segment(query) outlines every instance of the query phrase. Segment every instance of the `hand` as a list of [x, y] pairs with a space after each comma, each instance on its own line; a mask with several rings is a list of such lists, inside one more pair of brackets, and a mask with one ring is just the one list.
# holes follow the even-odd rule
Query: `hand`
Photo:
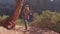
[[29, 14], [32, 15], [32, 13]]

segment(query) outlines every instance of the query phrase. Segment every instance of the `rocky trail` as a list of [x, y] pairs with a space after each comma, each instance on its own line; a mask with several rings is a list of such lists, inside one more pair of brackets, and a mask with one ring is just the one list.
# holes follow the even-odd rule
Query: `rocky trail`
[[16, 30], [11, 29], [13, 30], [8, 30], [3, 27], [0, 27], [0, 34], [60, 34], [58, 33], [53, 31], [46, 28], [41, 29], [43, 28], [39, 28], [29, 27], [29, 30], [28, 31], [24, 31], [24, 26], [16, 26]]

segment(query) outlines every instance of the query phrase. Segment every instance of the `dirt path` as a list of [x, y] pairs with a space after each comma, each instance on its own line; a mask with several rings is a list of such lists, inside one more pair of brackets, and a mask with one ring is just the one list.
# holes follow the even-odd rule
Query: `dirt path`
[[16, 26], [16, 30], [8, 30], [2, 27], [0, 27], [0, 34], [59, 34], [55, 32], [46, 28], [42, 29], [43, 28], [37, 28], [31, 27], [33, 28], [29, 27], [31, 29], [28, 31], [24, 31], [24, 27], [22, 26]]

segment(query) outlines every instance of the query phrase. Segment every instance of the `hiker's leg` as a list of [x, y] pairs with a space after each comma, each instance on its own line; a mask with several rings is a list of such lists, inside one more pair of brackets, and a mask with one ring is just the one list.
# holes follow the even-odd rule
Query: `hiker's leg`
[[26, 20], [24, 20], [25, 24], [25, 28], [27, 31], [28, 27], [28, 21]]

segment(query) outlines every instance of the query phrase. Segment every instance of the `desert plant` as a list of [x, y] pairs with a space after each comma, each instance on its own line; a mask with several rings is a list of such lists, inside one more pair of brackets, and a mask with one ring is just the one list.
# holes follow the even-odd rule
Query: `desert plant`
[[57, 22], [60, 21], [60, 14], [56, 12], [52, 12], [49, 10], [45, 10], [47, 11], [42, 11], [42, 13], [43, 14], [39, 15], [36, 13], [33, 14], [34, 18], [35, 18], [33, 22], [32, 21], [31, 26], [38, 27], [44, 27], [52, 29], [56, 31], [60, 32], [60, 26], [59, 28], [60, 24], [60, 23]]

